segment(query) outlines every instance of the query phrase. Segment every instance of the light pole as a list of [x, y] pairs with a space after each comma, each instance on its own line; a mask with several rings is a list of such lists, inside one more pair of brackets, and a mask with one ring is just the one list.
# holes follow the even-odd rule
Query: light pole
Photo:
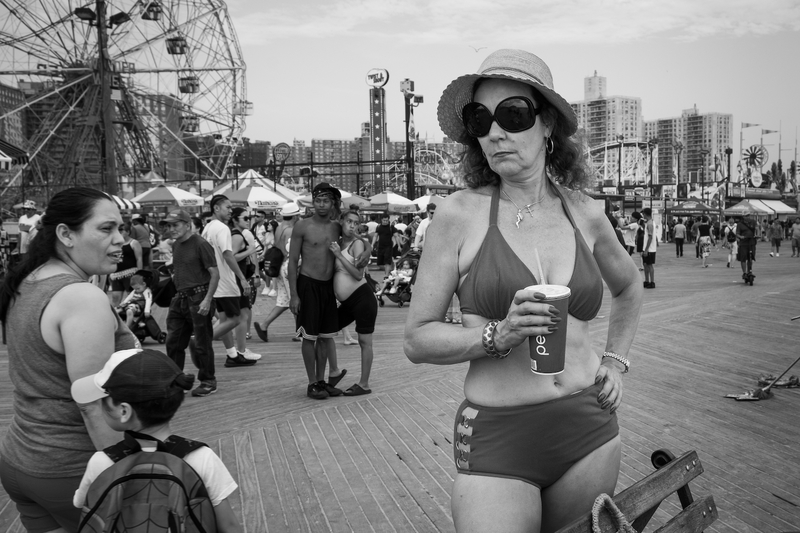
[[[617, 140], [619, 144], [618, 161], [618, 194], [624, 194], [624, 191], [622, 183], [622, 167], [623, 147], [623, 143], [624, 135], [617, 135]], [[624, 205], [624, 199], [623, 202]]]
[[658, 138], [652, 138], [648, 141], [649, 155], [649, 169], [650, 191], [650, 208], [652, 211], [652, 204], [654, 192], [653, 173], [653, 151], [657, 148], [658, 142]]
[[677, 164], [676, 187], [681, 183], [680, 176], [680, 157], [684, 147], [682, 142], [676, 139], [673, 144], [673, 147], [675, 151], [675, 155]]
[[705, 148], [700, 151], [703, 159], [701, 177], [701, 196], [703, 203], [706, 203], [705, 178], [707, 164], [706, 160], [706, 156], [711, 152]]
[[415, 166], [413, 148], [413, 144], [415, 133], [415, 129], [413, 119], [413, 109], [423, 102], [423, 96], [414, 93], [414, 82], [407, 78], [400, 82], [400, 89], [404, 96], [405, 105], [406, 143], [406, 167], [407, 183], [406, 185], [407, 195], [410, 200], [414, 198], [415, 194]]

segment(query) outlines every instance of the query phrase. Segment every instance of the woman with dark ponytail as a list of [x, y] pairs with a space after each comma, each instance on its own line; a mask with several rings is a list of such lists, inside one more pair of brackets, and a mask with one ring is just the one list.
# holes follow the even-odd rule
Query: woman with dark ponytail
[[42, 218], [42, 227], [30, 244], [27, 258], [8, 273], [0, 291], [0, 319], [8, 346], [10, 379], [14, 387], [14, 415], [6, 435], [0, 446], [0, 480], [19, 511], [22, 524], [28, 532], [64, 532], [77, 530], [81, 510], [72, 507], [72, 497], [79, 484], [85, 465], [94, 452], [119, 441], [119, 435], [106, 425], [99, 402], [81, 405], [73, 401], [70, 392], [71, 382], [100, 371], [111, 354], [120, 350], [140, 347], [138, 341], [113, 311], [105, 293], [87, 281], [94, 275], [105, 275], [114, 272], [122, 258], [123, 238], [119, 231], [122, 221], [117, 205], [104, 193], [90, 188], [71, 188], [54, 195]]

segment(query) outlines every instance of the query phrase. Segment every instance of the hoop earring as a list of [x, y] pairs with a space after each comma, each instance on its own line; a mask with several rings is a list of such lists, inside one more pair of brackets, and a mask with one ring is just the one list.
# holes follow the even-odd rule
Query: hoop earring
[[554, 142], [549, 135], [546, 139], [546, 150], [548, 154], [552, 154], [554, 150]]

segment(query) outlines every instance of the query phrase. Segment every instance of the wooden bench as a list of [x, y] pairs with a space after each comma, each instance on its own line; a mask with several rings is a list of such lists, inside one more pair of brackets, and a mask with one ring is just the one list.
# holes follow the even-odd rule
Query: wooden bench
[[[673, 493], [677, 493], [681, 504], [682, 510], [654, 533], [700, 533], [717, 519], [718, 515], [713, 496], [709, 495], [695, 501], [689, 487], [689, 482], [703, 473], [703, 468], [695, 451], [688, 452], [676, 459], [668, 450], [656, 450], [651, 458], [656, 471], [613, 497], [613, 501], [637, 532], [642, 532], [664, 499]], [[556, 533], [592, 533], [592, 519], [591, 514], [561, 529]], [[604, 533], [615, 533], [617, 528], [607, 510], [601, 510], [599, 516], [600, 530]]]

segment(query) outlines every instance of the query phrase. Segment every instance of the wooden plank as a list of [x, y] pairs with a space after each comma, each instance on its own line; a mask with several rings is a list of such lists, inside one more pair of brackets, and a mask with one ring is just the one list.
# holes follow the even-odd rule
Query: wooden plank
[[716, 506], [714, 502], [713, 496], [707, 496], [703, 500], [697, 501], [691, 504], [682, 512], [671, 520], [663, 527], [655, 531], [655, 533], [700, 533], [710, 526], [718, 517]]
[[234, 435], [233, 434], [238, 476], [239, 492], [241, 500], [242, 523], [244, 532], [251, 533], [263, 532], [267, 530], [265, 514], [257, 472], [258, 468], [255, 461], [249, 432], [242, 432]]
[[280, 493], [284, 491], [287, 487], [280, 487], [272, 463], [272, 451], [268, 449], [265, 433], [269, 428], [257, 428], [249, 431], [253, 455], [253, 466], [258, 479], [259, 492], [251, 496], [261, 499], [265, 514], [264, 533], [290, 533], [286, 523], [280, 498]]
[[288, 421], [277, 424], [277, 429], [283, 449], [289, 471], [294, 482], [294, 489], [309, 531], [313, 533], [329, 531], [330, 527], [315, 490], [314, 483], [305, 467], [298, 445], [297, 439], [308, 438], [301, 435], [296, 435]]
[[276, 426], [272, 426], [264, 430], [265, 439], [270, 452], [271, 465], [276, 479], [276, 485], [282, 489], [279, 494], [284, 522], [288, 531], [293, 532], [308, 531], [308, 527], [300, 501], [297, 495], [297, 491], [291, 471], [289, 462], [284, 452], [284, 448]]

